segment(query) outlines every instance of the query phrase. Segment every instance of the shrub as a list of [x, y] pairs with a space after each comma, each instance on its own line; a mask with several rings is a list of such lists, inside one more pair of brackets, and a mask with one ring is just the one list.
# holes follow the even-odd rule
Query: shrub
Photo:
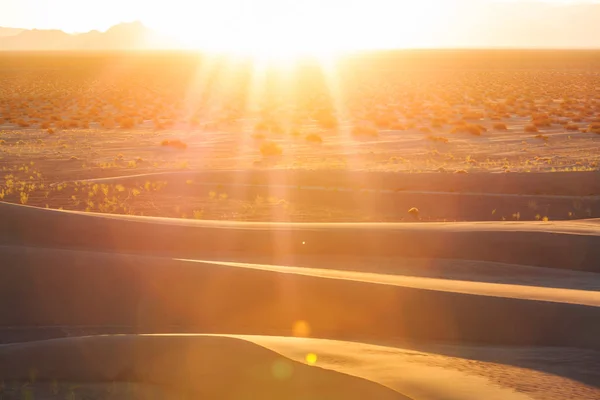
[[254, 127], [254, 131], [257, 132], [268, 132], [269, 130], [269, 125], [267, 122], [261, 121], [257, 123], [256, 123]]
[[183, 150], [187, 148], [187, 144], [181, 141], [181, 140], [176, 139], [174, 140], [164, 140], [161, 142], [161, 146], [165, 147], [169, 147], [178, 149]]
[[379, 116], [375, 117], [373, 122], [378, 128], [383, 129], [389, 128], [392, 124], [394, 122], [392, 117], [381, 115]]
[[493, 124], [493, 129], [498, 130], [507, 130], [507, 127], [505, 123], [498, 122]]
[[538, 128], [534, 125], [529, 125], [525, 126], [524, 131], [530, 133], [534, 133], [538, 132]]
[[567, 123], [569, 124], [565, 125], [565, 129], [568, 131], [577, 131], [579, 130], [579, 126], [576, 124]]
[[548, 136], [540, 134], [538, 134], [534, 136], [534, 138], [539, 139], [546, 141], [548, 141]]
[[124, 129], [130, 129], [134, 127], [135, 126], [135, 122], [132, 118], [128, 117], [124, 117], [126, 118], [122, 118], [120, 122], [120, 127]]
[[323, 142], [322, 137], [317, 134], [313, 133], [308, 135], [307, 135], [305, 139], [307, 142], [312, 143], [320, 144]]
[[451, 131], [451, 133], [455, 134], [456, 133], [466, 133], [477, 136], [480, 136], [484, 129], [485, 128], [480, 125], [472, 124], [461, 124], [454, 127]]
[[593, 123], [588, 126], [588, 132], [594, 133], [596, 134], [600, 134], [600, 123]]
[[315, 118], [318, 124], [321, 128], [330, 130], [331, 129], [337, 129], [339, 122], [336, 116], [329, 111], [323, 110], [316, 113]]
[[551, 125], [551, 121], [547, 119], [544, 119], [540, 120], [535, 120], [531, 123], [535, 126], [539, 128], [544, 127], [548, 127]]
[[261, 154], [264, 156], [279, 156], [281, 155], [283, 151], [281, 147], [281, 146], [274, 142], [266, 142], [261, 145], [260, 150]]

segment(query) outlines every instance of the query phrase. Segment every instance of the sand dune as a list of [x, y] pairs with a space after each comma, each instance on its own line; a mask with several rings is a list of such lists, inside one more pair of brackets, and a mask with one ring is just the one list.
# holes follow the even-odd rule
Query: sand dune
[[[585, 374], [575, 364], [582, 354], [593, 360], [600, 349], [600, 299], [597, 291], [600, 250], [597, 220], [544, 223], [286, 224], [192, 221], [65, 212], [0, 203], [0, 263], [4, 275], [0, 283], [0, 342], [9, 343], [24, 339], [41, 341], [0, 346], [0, 375], [8, 379], [25, 379], [34, 363], [41, 379], [94, 382], [129, 381], [170, 388], [175, 399], [182, 391], [234, 399], [245, 393], [259, 393], [261, 398], [303, 398], [290, 395], [322, 395], [347, 399], [358, 398], [434, 400], [447, 399], [597, 399], [600, 384], [599, 365], [587, 363]], [[273, 381], [273, 365], [283, 363], [292, 366], [293, 378]], [[76, 327], [88, 334], [125, 333], [130, 335], [62, 338]], [[148, 336], [135, 333], [211, 333], [218, 336]], [[308, 352], [318, 354], [317, 368], [302, 364]], [[517, 360], [504, 356], [520, 351], [508, 346], [519, 346], [531, 352]], [[414, 348], [391, 344], [400, 338], [418, 343]], [[437, 342], [450, 343], [458, 352], [451, 353]], [[488, 346], [475, 351], [464, 345]], [[337, 339], [333, 340], [295, 338], [291, 336]], [[492, 353], [489, 346], [506, 350]], [[190, 371], [203, 379], [190, 379]]]
[[[378, 382], [415, 399], [426, 400], [476, 400], [480, 399], [515, 400], [529, 399], [560, 400], [567, 398], [594, 399], [600, 395], [600, 389], [593, 387], [599, 376], [598, 364], [587, 361], [599, 356], [596, 352], [588, 353], [566, 348], [549, 349], [541, 348], [518, 349], [507, 347], [486, 348], [480, 347], [401, 344], [384, 346], [351, 342], [316, 339], [301, 339], [261, 336], [240, 336], [294, 359], [302, 360], [306, 352], [313, 352], [319, 355], [318, 365]], [[485, 361], [492, 354], [491, 359], [500, 360], [504, 354], [503, 363]], [[571, 375], [565, 374], [566, 370], [572, 371]], [[448, 355], [449, 346], [453, 353]]]
[[115, 184], [140, 188], [147, 182], [161, 181], [166, 185], [160, 190], [164, 203], [206, 198], [210, 192], [226, 193], [229, 198], [254, 204], [256, 197], [283, 199], [289, 204], [314, 210], [321, 209], [325, 217], [327, 209], [336, 210], [341, 214], [335, 217], [342, 221], [354, 221], [358, 218], [387, 221], [414, 221], [413, 217], [406, 212], [411, 208], [418, 207], [423, 221], [490, 221], [515, 220], [534, 221], [546, 217], [553, 221], [598, 217], [600, 206], [600, 193], [593, 182], [582, 186], [580, 179], [587, 181], [594, 176], [579, 173], [553, 174], [500, 174], [494, 173], [476, 174], [421, 174], [348, 171], [289, 171], [283, 176], [280, 171], [225, 171], [195, 172], [186, 171], [140, 174], [87, 180], [86, 183]]
[[[201, 262], [188, 262], [168, 258], [80, 251], [16, 247], [1, 252], [6, 279], [2, 281], [0, 319], [7, 326], [60, 325], [130, 326], [141, 332], [169, 332], [173, 329], [199, 332], [292, 335], [295, 321], [304, 320], [310, 323], [312, 333], [317, 337], [361, 339], [386, 339], [392, 337], [404, 337], [422, 340], [441, 340], [506, 345], [551, 345], [599, 349], [600, 308], [585, 303], [594, 301], [596, 292], [573, 290], [564, 292], [577, 294], [567, 301], [548, 287], [544, 301], [508, 285], [499, 285], [500, 289], [513, 297], [501, 297], [483, 284], [472, 282], [437, 283], [437, 287], [425, 281], [417, 285], [390, 284], [390, 277], [381, 275], [376, 283], [348, 278], [343, 271], [337, 271], [338, 277], [331, 279], [308, 272], [303, 274]], [[462, 285], [462, 291], [448, 291], [450, 285]], [[20, 299], [18, 308], [9, 306], [16, 298]], [[587, 300], [574, 305], [578, 298]]]
[[[80, 384], [90, 382], [101, 384], [95, 391], [107, 390], [108, 384], [127, 382], [157, 386], [176, 393], [160, 398], [175, 398], [182, 393], [224, 399], [238, 399], [251, 393], [252, 397], [298, 399], [310, 397], [334, 399], [362, 399], [366, 398], [389, 399], [442, 400], [453, 399], [474, 400], [483, 398], [493, 400], [548, 400], [570, 398], [595, 399], [600, 390], [585, 383], [584, 374], [565, 377], [547, 371], [548, 362], [563, 361], [564, 357], [582, 355], [570, 349], [534, 349], [528, 353], [529, 368], [473, 360], [473, 349], [462, 348], [471, 358], [449, 357], [435, 351], [437, 346], [429, 346], [434, 352], [394, 346], [384, 346], [342, 341], [268, 336], [162, 335], [119, 335], [70, 338], [0, 346], [0, 375], [11, 379], [28, 380], [34, 367], [38, 386], [55, 379]], [[308, 354], [313, 355], [314, 366], [306, 366]], [[579, 363], [572, 361], [568, 365], [576, 369]], [[486, 349], [478, 349], [474, 352], [485, 353]]]
[[186, 262], [204, 263], [285, 273], [334, 279], [348, 280], [361, 282], [378, 283], [406, 287], [469, 294], [532, 300], [536, 300], [586, 305], [600, 307], [600, 292], [594, 291], [584, 291], [573, 289], [559, 289], [520, 285], [474, 282], [444, 279], [412, 277], [364, 272], [286, 266], [217, 261], [193, 260], [179, 260]]
[[212, 398], [237, 400], [241, 398], [258, 398], [267, 400], [319, 398], [334, 399], [408, 399], [397, 392], [371, 381], [296, 362], [248, 341], [230, 337], [208, 336], [133, 336], [121, 335], [71, 338], [4, 346], [0, 347], [0, 375], [6, 380], [27, 380], [34, 368], [38, 380], [49, 381], [53, 380], [73, 382], [101, 382], [128, 381], [164, 385], [198, 398]]
[[358, 171], [328, 170], [270, 170], [265, 171], [257, 170], [238, 170], [226, 171], [210, 170], [198, 172], [161, 172], [91, 179], [86, 181], [99, 183], [122, 182], [134, 182], [143, 183], [149, 179], [156, 180], [160, 179], [167, 180], [175, 185], [191, 179], [195, 182], [211, 182], [217, 184], [243, 184], [276, 186], [281, 185], [347, 188], [359, 189], [364, 188], [377, 191], [384, 190], [404, 191], [409, 190], [466, 193], [518, 194], [581, 196], [600, 195], [600, 174], [596, 171], [553, 173], [511, 173], [465, 174]]
[[597, 272], [600, 264], [600, 234], [596, 222], [572, 221], [528, 223], [520, 222], [454, 223], [401, 223], [393, 224], [247, 223], [216, 221], [195, 221], [140, 217], [53, 211], [4, 203], [0, 203], [0, 213], [3, 223], [0, 227], [0, 242], [8, 244], [87, 249], [103, 251], [147, 254], [185, 258], [198, 258], [240, 253], [250, 256], [270, 254], [308, 254], [317, 255], [344, 254], [348, 255], [467, 259]]

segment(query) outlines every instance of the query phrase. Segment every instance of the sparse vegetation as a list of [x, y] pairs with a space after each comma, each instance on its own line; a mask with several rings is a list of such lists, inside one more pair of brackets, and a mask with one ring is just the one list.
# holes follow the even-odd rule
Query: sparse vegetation
[[[65, 63], [63, 68], [44, 68], [47, 74], [32, 74], [23, 60], [23, 69], [0, 68], [0, 199], [14, 203], [70, 210], [210, 219], [257, 219], [275, 214], [284, 221], [297, 205], [248, 201], [218, 188], [213, 200], [204, 192], [198, 199], [197, 184], [185, 184], [186, 192], [174, 185], [155, 190], [154, 181], [90, 186], [76, 180], [175, 171], [185, 174], [201, 171], [241, 169], [254, 167], [299, 170], [357, 170], [373, 172], [438, 172], [475, 175], [491, 172], [570, 172], [598, 170], [600, 161], [595, 134], [600, 134], [600, 102], [593, 94], [598, 81], [592, 70], [567, 70], [558, 82], [554, 70], [541, 68], [534, 76], [526, 69], [505, 74], [502, 70], [481, 71], [457, 68], [438, 74], [435, 69], [409, 69], [401, 73], [387, 60], [360, 60], [339, 77], [339, 93], [333, 93], [316, 74], [299, 72], [294, 97], [276, 85], [254, 94], [257, 106], [247, 107], [248, 74], [243, 70], [234, 70], [225, 85], [215, 85], [192, 102], [185, 97], [198, 70], [193, 61], [161, 59], [159, 63], [147, 62], [106, 75], [82, 62]], [[538, 212], [540, 222], [548, 211], [540, 207], [534, 212], [526, 208], [520, 210], [520, 220], [533, 219]], [[42, 66], [63, 61], [58, 56], [46, 55], [34, 62]], [[500, 206], [492, 218], [512, 220], [515, 209], [501, 211]], [[580, 210], [571, 214], [565, 211], [556, 218], [578, 218], [591, 214]], [[330, 209], [321, 218], [343, 218]], [[382, 211], [372, 220], [392, 218]], [[177, 211], [165, 199], [182, 204]], [[331, 189], [331, 195], [342, 196], [343, 190]], [[308, 218], [296, 209], [295, 219]], [[148, 55], [140, 55], [140, 60], [154, 60]], [[178, 191], [179, 198], [166, 192]], [[276, 214], [267, 207], [279, 207]]]

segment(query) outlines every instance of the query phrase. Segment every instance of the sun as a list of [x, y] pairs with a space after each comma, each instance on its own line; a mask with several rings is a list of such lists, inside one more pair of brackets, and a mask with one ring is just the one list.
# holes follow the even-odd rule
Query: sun
[[443, 0], [424, 0], [425, 4], [409, 1], [389, 0], [223, 0], [206, 2], [195, 12], [179, 13], [174, 17], [157, 13], [152, 19], [152, 26], [160, 27], [162, 31], [170, 33], [187, 47], [191, 49], [252, 56], [256, 58], [282, 61], [307, 56], [329, 56], [350, 51], [396, 48], [428, 47], [432, 37], [443, 28], [444, 18], [452, 13]]
[[199, 34], [195, 36], [192, 34], [188, 41], [190, 47], [205, 50], [244, 56], [251, 56], [258, 59], [285, 62], [307, 56], [322, 56], [335, 54], [346, 50], [343, 45], [333, 37], [327, 35], [315, 23], [308, 28], [299, 21], [291, 18], [279, 21], [257, 22], [247, 29], [240, 28], [248, 25], [250, 21], [240, 21], [238, 28], [228, 32], [223, 32], [207, 40]]
[[[214, 2], [210, 14], [215, 17], [198, 20], [189, 20], [184, 16], [178, 16], [177, 20], [156, 19], [163, 31], [171, 33], [188, 48], [240, 55], [252, 56], [256, 58], [282, 61], [307, 56], [327, 56], [354, 49], [355, 45], [359, 43], [356, 39], [356, 14], [348, 7], [343, 8], [341, 2], [330, 3], [313, 0], [296, 1], [292, 0], [263, 0], [248, 2], [239, 1], [229, 10], [219, 10]], [[368, 40], [372, 31], [361, 29], [360, 36], [362, 40]]]

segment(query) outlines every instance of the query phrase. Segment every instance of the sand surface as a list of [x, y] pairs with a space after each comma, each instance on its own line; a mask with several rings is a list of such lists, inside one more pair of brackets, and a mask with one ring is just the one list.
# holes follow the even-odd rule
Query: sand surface
[[[333, 340], [264, 336], [166, 335], [117, 335], [59, 339], [0, 346], [1, 374], [11, 380], [29, 380], [34, 369], [35, 383], [31, 386], [44, 397], [44, 390], [54, 381], [69, 382], [78, 392], [109, 393], [118, 399], [119, 389], [115, 384], [132, 383], [142, 387], [129, 388], [129, 394], [162, 393], [165, 399], [183, 395], [192, 396], [214, 396], [225, 399], [235, 399], [251, 394], [265, 399], [278, 398], [300, 399], [305, 397], [350, 399], [357, 398], [443, 400], [458, 399], [467, 400], [484, 398], [495, 400], [560, 399], [568, 398], [595, 399], [600, 390], [579, 381], [590, 377], [580, 370], [591, 365], [584, 360], [598, 355], [565, 348], [551, 349], [469, 348], [465, 346], [453, 346], [452, 350], [465, 353], [465, 358], [448, 356], [442, 352], [443, 346], [429, 345], [430, 351], [398, 346], [385, 346]], [[567, 378], [550, 372], [549, 363], [564, 362], [568, 357], [580, 357], [568, 362], [576, 378]], [[517, 354], [507, 365], [481, 360], [492, 352]], [[518, 364], [527, 363], [528, 369]]]
[[[59, 379], [63, 393], [73, 384], [78, 392], [97, 396], [110, 390], [113, 398], [156, 396], [175, 398], [187, 395], [237, 399], [245, 393], [260, 393], [261, 398], [294, 399], [325, 394], [326, 398], [429, 399], [597, 399], [600, 395], [600, 310], [598, 262], [600, 235], [597, 221], [392, 224], [291, 224], [184, 221], [159, 218], [85, 214], [0, 204], [0, 263], [4, 271], [0, 287], [0, 373], [8, 382], [27, 382], [34, 367], [37, 380], [28, 386], [39, 398], [53, 398], [48, 393], [52, 380]], [[21, 398], [23, 393], [11, 386], [10, 398]]]

